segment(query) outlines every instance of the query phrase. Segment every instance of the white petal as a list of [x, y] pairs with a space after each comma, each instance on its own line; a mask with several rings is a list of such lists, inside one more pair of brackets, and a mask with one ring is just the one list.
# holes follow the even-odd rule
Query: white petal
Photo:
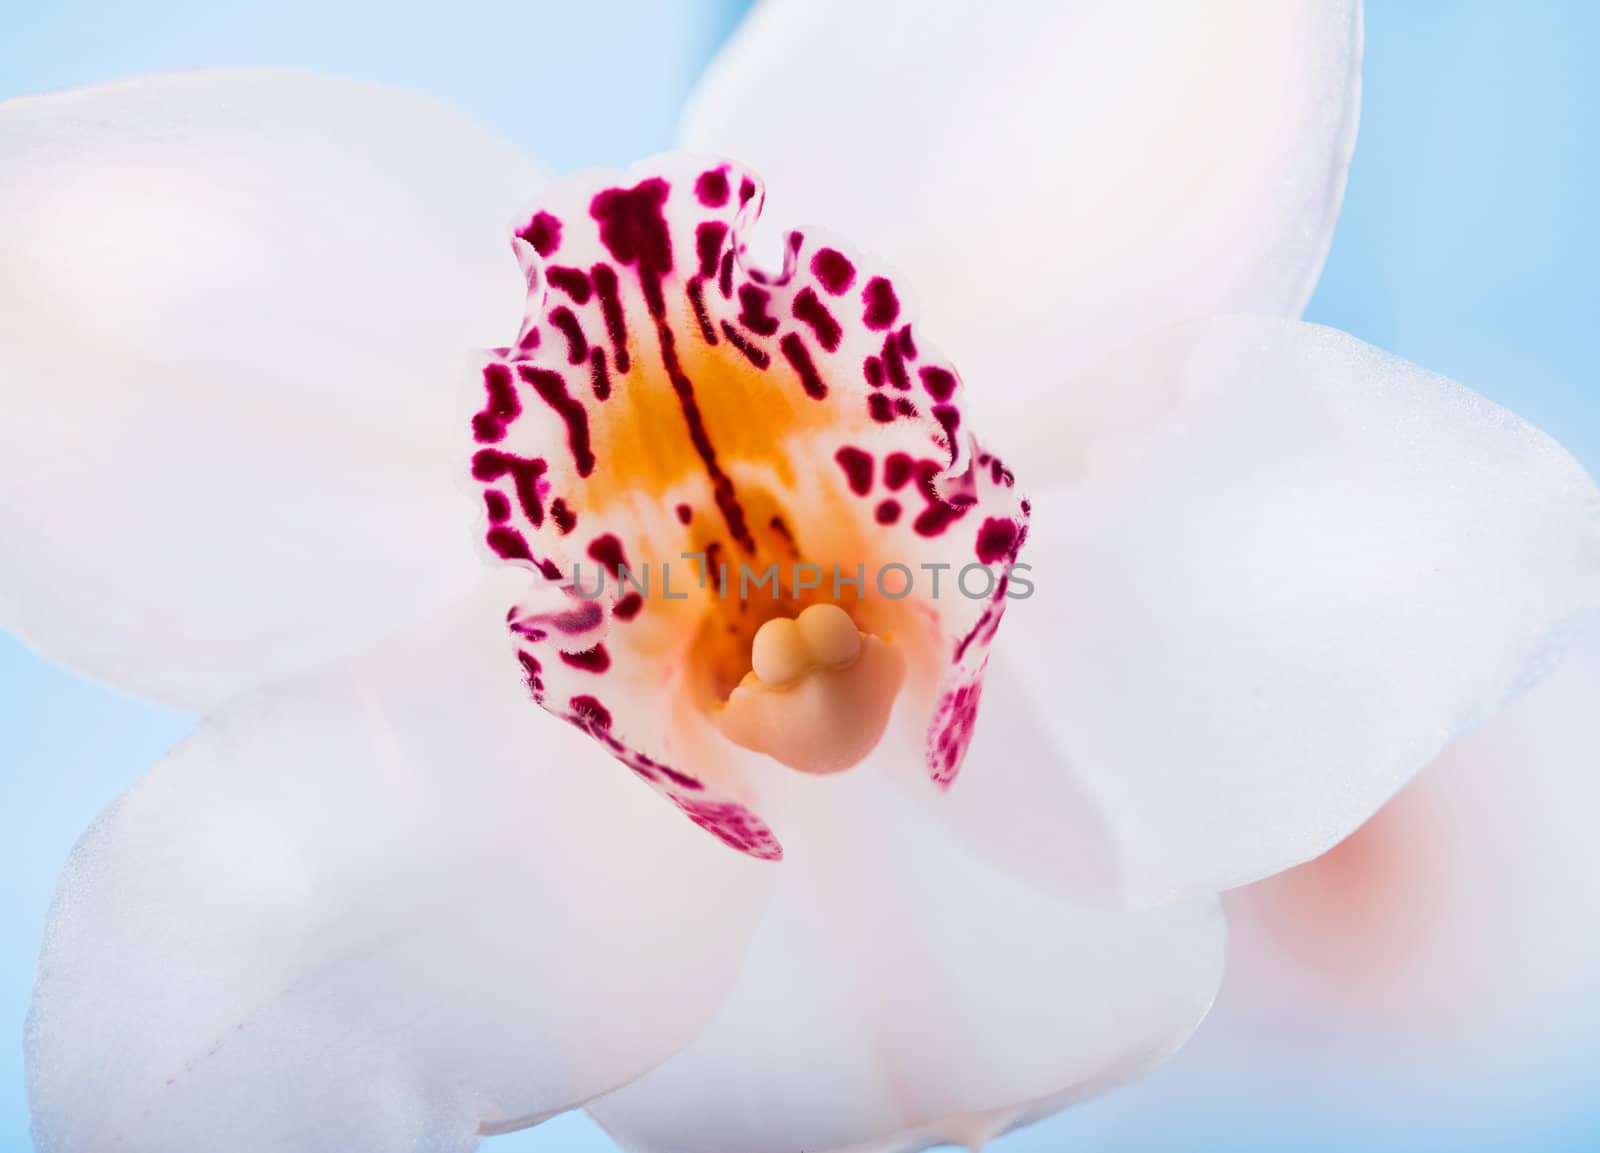
[[460, 392], [472, 351], [516, 323], [523, 291], [503, 230], [538, 178], [515, 151], [422, 97], [296, 73], [248, 72], [176, 74], [0, 104], [0, 150], [7, 158], [0, 207], [0, 379], [7, 414], [0, 426], [0, 604], [13, 603], [12, 628], [48, 656], [125, 687], [190, 707], [206, 707], [238, 689], [332, 659], [444, 604], [473, 580], [472, 504], [452, 486], [468, 403]]
[[480, 1132], [520, 1127], [639, 1075], [692, 1038], [726, 991], [769, 886], [770, 868], [731, 852], [673, 814], [584, 737], [528, 702], [501, 627], [503, 589], [422, 634], [379, 647], [352, 663], [234, 700], [103, 817], [74, 856], [54, 911], [29, 1028], [31, 1088], [37, 1138], [43, 1152], [123, 1150], [157, 1153], [379, 1153], [468, 1151]]
[[[1108, 1106], [1092, 1148], [1143, 1153], [1216, 1147], [1282, 1148], [1287, 1136], [1316, 1130], [1330, 1149], [1568, 1148], [1575, 1132], [1592, 1132], [1592, 1116], [1576, 1122], [1573, 1113], [1593, 1107], [1593, 1049], [1600, 1036], [1593, 974], [1600, 969], [1600, 879], [1593, 866], [1593, 832], [1600, 815], [1600, 644], [1582, 653], [1476, 733], [1452, 746], [1361, 830], [1319, 860], [1233, 895], [1229, 977], [1216, 1009], [1190, 1050], [1161, 1075]], [[1260, 1108], [1264, 1090], [1276, 1107]]]
[[590, 1110], [627, 1150], [643, 1153], [810, 1153], [920, 1150], [948, 1142], [976, 1147], [991, 1137], [1144, 1072], [1179, 1046], [1205, 1013], [1221, 974], [1223, 929], [1214, 901], [1139, 914], [1091, 911], [1049, 898], [968, 856], [945, 835], [904, 806], [868, 768], [824, 781], [803, 781], [784, 825], [786, 852], [769, 912], [756, 932], [744, 970], [718, 1016], [692, 1045], [645, 1078], [592, 1105]]
[[1049, 453], [1019, 454], [1010, 442], [1069, 374], [1147, 329], [1222, 310], [1298, 314], [1312, 290], [1329, 242], [1355, 133], [1359, 92], [1360, 13], [1358, 0], [1244, 0], [1186, 5], [1157, 0], [1006, 1], [982, 8], [923, 0], [770, 0], [755, 11], [701, 83], [681, 134], [689, 146], [738, 156], [766, 177], [774, 224], [828, 224], [888, 257], [923, 296], [924, 332], [942, 343], [970, 386], [986, 434], [1023, 480]]
[[[1068, 413], [1059, 452], [1076, 472], [1075, 483], [1038, 495], [1025, 552], [1036, 595], [1016, 602], [996, 653], [1012, 665], [1055, 749], [1055, 763], [1034, 768], [1070, 774], [1085, 804], [1105, 822], [1124, 898], [1140, 903], [1243, 884], [1315, 856], [1351, 832], [1447, 744], [1541, 674], [1575, 626], [1600, 609], [1600, 494], [1578, 464], [1552, 440], [1467, 389], [1331, 330], [1271, 318], [1235, 318], [1180, 326], [1103, 365], [1076, 395], [1101, 397]], [[1073, 854], [1047, 849], [1031, 856], [1037, 881], [1074, 887]], [[1038, 805], [1041, 791], [1019, 784], [1012, 806]], [[1062, 805], [1063, 819], [1081, 820], [1080, 806]]]

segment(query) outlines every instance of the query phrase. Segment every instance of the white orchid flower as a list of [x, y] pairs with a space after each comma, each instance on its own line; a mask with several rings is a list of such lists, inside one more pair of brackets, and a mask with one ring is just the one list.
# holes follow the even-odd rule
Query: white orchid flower
[[[898, 1151], [985, 1140], [1147, 1071], [1179, 1048], [1207, 1011], [1223, 973], [1219, 892], [1316, 857], [1357, 828], [1445, 746], [1547, 670], [1600, 604], [1600, 493], [1554, 441], [1467, 390], [1336, 332], [1296, 322], [1328, 245], [1356, 120], [1360, 13], [1344, 4], [1068, 5], [975, 23], [912, 3], [772, 2], [758, 9], [704, 81], [677, 155], [548, 187], [509, 148], [417, 97], [296, 74], [206, 73], [136, 81], [0, 105], [5, 182], [0, 360], [14, 416], [0, 431], [0, 489], [12, 519], [0, 557], [0, 618], [42, 652], [95, 676], [212, 714], [195, 735], [104, 814], [73, 857], [51, 921], [29, 1031], [30, 1093], [43, 1151], [446, 1151], [583, 1106], [628, 1149], [660, 1153]], [[682, 563], [730, 563], [866, 573], [865, 590], [724, 596], [716, 581], [569, 597], [570, 567]], [[891, 565], [985, 576], [980, 596], [876, 584]], [[784, 262], [763, 272], [746, 249], [770, 188]], [[1026, 562], [1032, 596], [1005, 578]]]

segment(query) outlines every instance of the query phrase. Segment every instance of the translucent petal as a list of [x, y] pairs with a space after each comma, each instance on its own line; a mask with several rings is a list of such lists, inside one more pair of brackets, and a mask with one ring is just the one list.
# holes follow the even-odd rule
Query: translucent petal
[[[1036, 496], [1028, 553], [1034, 596], [1017, 602], [996, 659], [1009, 661], [1055, 756], [1024, 762], [1036, 774], [1068, 774], [1072, 789], [1014, 782], [1011, 809], [1054, 801], [1064, 823], [1095, 814], [1121, 897], [1138, 903], [1243, 884], [1313, 857], [1349, 834], [1442, 749], [1542, 673], [1571, 632], [1600, 606], [1600, 494], [1579, 465], [1551, 439], [1471, 391], [1333, 331], [1276, 319], [1235, 318], [1176, 327], [1094, 370], [1062, 427], [1059, 452], [1073, 483]], [[1077, 854], [1036, 838], [1033, 851], [1011, 845], [1012, 863], [1047, 885], [1078, 891]], [[1007, 808], [996, 803], [988, 819], [1003, 828]]]
[[1026, 434], [1070, 374], [1147, 329], [1222, 310], [1298, 315], [1313, 287], [1331, 235], [1355, 133], [1359, 95], [1360, 7], [1356, 0], [1242, 0], [1186, 5], [1154, 0], [1005, 1], [982, 8], [920, 0], [773, 0], [758, 7], [711, 68], [689, 108], [681, 135], [686, 146], [737, 156], [764, 173], [774, 192], [768, 218], [783, 226], [828, 223], [882, 253], [922, 295], [924, 319], [965, 374], [982, 428], [1022, 476], [1043, 477], [1050, 446]]
[[48, 656], [118, 685], [189, 707], [204, 707], [243, 687], [335, 658], [464, 592], [474, 575], [471, 505], [451, 482], [460, 382], [473, 352], [517, 320], [518, 279], [506, 256], [503, 228], [538, 178], [516, 152], [437, 105], [409, 94], [295, 73], [245, 71], [174, 74], [0, 104], [0, 151], [7, 157], [0, 206], [0, 382], [8, 415], [0, 425], [0, 604], [11, 603], [10, 627]]
[[[1600, 881], [1593, 866], [1593, 831], [1600, 812], [1600, 647], [1591, 640], [1555, 673], [1473, 734], [1455, 743], [1359, 831], [1316, 861], [1231, 895], [1230, 973], [1216, 1008], [1190, 1049], [1159, 1075], [1104, 1108], [1090, 1146], [1124, 1153], [1158, 1153], [1219, 1145], [1271, 1148], [1293, 1143], [1311, 1126], [1336, 1148], [1419, 1150], [1565, 1147], [1593, 1122], [1573, 1115], [1592, 1106], [1592, 1055], [1600, 1034], [1593, 975], [1600, 967]], [[1263, 1092], [1276, 1104], [1260, 1108]]]
[[503, 588], [430, 626], [321, 673], [249, 693], [228, 704], [101, 818], [74, 855], [53, 912], [28, 1034], [31, 1101], [41, 1151], [182, 1153], [315, 1151], [455, 1153], [473, 1148], [478, 1133], [519, 1127], [583, 1101], [649, 1069], [692, 1037], [725, 993], [768, 889], [770, 867], [728, 852], [668, 811], [574, 730], [529, 707], [505, 665], [516, 665], [502, 626]]
[[[591, 1112], [630, 1153], [826, 1153], [903, 1153], [950, 1142], [975, 1148], [993, 1136], [1140, 1074], [1173, 1052], [1204, 1015], [1221, 976], [1223, 929], [1215, 902], [1205, 901], [1146, 913], [1096, 912], [1053, 899], [976, 860], [901, 802], [881, 778], [859, 769], [840, 776], [792, 781], [786, 850], [774, 895], [731, 996], [704, 1033], [683, 1052], [637, 1082], [591, 1105]], [[959, 786], [944, 803], [958, 804]]]

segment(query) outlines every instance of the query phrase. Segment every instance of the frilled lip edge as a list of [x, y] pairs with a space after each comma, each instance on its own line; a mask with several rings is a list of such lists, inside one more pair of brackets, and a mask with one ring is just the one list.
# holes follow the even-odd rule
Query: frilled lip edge
[[[622, 523], [595, 494], [679, 442], [695, 470], [670, 494], [646, 486], [638, 493], [668, 526], [716, 525], [717, 536], [703, 555], [804, 551], [807, 523], [789, 524], [747, 499], [753, 469], [724, 447], [760, 425], [759, 404], [780, 404], [829, 448], [831, 479], [883, 549], [909, 559], [934, 556], [995, 571], [982, 599], [941, 602], [935, 614], [943, 650], [922, 751], [930, 777], [943, 788], [953, 783], [970, 744], [987, 661], [1027, 531], [1029, 503], [1016, 492], [1013, 474], [967, 431], [960, 375], [914, 329], [904, 294], [873, 260], [815, 229], [788, 233], [782, 271], [771, 274], [747, 264], [747, 246], [765, 197], [760, 180], [733, 162], [670, 153], [642, 162], [626, 174], [584, 173], [553, 188], [515, 224], [512, 244], [529, 286], [524, 318], [515, 343], [489, 353], [474, 417], [471, 473], [485, 502], [481, 536], [493, 558], [529, 570], [537, 589], [507, 615], [529, 693], [542, 708], [583, 730], [697, 823], [734, 848], [760, 859], [780, 860], [783, 848], [742, 787], [674, 764], [666, 692], [639, 693], [651, 670], [629, 660], [629, 638], [660, 604], [630, 594], [583, 600], [571, 579], [579, 560], [615, 568], [637, 553], [641, 525]], [[733, 403], [718, 394], [708, 376], [745, 381]], [[631, 441], [613, 430], [629, 423], [649, 426]]]

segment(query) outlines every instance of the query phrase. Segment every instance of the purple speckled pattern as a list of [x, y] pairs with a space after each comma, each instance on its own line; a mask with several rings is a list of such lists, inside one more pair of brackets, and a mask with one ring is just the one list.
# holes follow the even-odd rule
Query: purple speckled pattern
[[[495, 556], [543, 576], [542, 586], [507, 615], [530, 693], [542, 707], [582, 729], [709, 831], [751, 856], [777, 860], [782, 848], [734, 781], [707, 769], [708, 749], [674, 738], [673, 712], [682, 712], [682, 680], [660, 656], [669, 609], [656, 596], [615, 588], [597, 600], [581, 600], [570, 584], [574, 561], [594, 572], [672, 560], [697, 540], [710, 565], [796, 560], [834, 565], [935, 564], [944, 570], [937, 598], [921, 573], [907, 603], [942, 666], [925, 680], [928, 773], [941, 786], [954, 781], [971, 736], [986, 658], [1006, 604], [1004, 568], [1015, 561], [1026, 537], [1027, 507], [1004, 464], [980, 447], [965, 424], [960, 376], [914, 328], [906, 293], [868, 259], [815, 229], [787, 235], [781, 271], [749, 267], [745, 244], [765, 198], [760, 180], [732, 163], [667, 155], [612, 179], [589, 177], [558, 186], [520, 220], [512, 242], [529, 287], [522, 329], [483, 368], [482, 408], [472, 417], [472, 475], [483, 488], [486, 544]], [[730, 374], [748, 389], [779, 389], [796, 426], [773, 465], [726, 448], [728, 403], [714, 392]], [[651, 437], [625, 443], [646, 456], [670, 440], [694, 466], [669, 484], [618, 496], [610, 478], [635, 474], [634, 462], [606, 459], [608, 429], [626, 406], [656, 404], [670, 396], [670, 411], [650, 409]], [[956, 573], [974, 563], [989, 568], [989, 589], [976, 597], [957, 594]], [[860, 539], [867, 555], [842, 554], [827, 542]]]

